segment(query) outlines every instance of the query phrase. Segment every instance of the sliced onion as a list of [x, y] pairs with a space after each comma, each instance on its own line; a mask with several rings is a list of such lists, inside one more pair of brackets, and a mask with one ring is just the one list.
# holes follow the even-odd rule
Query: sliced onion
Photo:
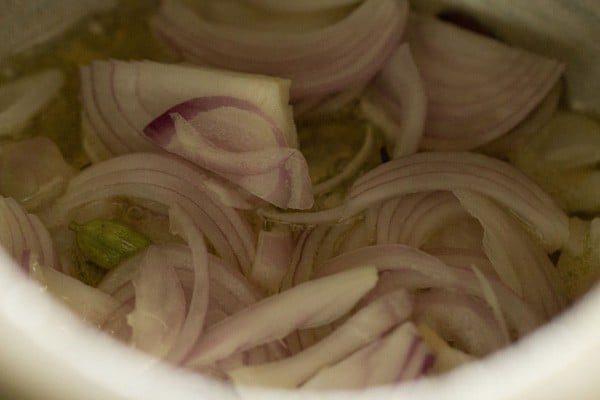
[[252, 280], [269, 293], [275, 293], [280, 287], [283, 278], [287, 272], [291, 262], [294, 243], [292, 232], [288, 229], [283, 228], [270, 231], [261, 230], [258, 235], [256, 255], [252, 268], [251, 275]]
[[276, 130], [274, 126], [264, 119], [254, 110], [248, 108], [251, 104], [241, 103], [233, 98], [218, 97], [195, 99], [178, 105], [165, 112], [144, 129], [144, 133], [165, 150], [179, 155], [223, 177], [262, 199], [281, 208], [307, 209], [313, 206], [312, 190], [306, 161], [300, 151], [277, 142], [277, 136], [265, 135], [265, 131]]
[[[236, 70], [280, 76], [292, 79], [291, 95], [293, 99], [331, 94], [342, 90], [349, 86], [367, 82], [380, 68], [401, 35], [408, 12], [407, 1], [385, 0], [367, 0], [339, 20], [323, 27], [295, 32], [258, 29], [243, 28], [243, 22], [236, 21], [232, 24], [211, 20], [206, 13], [201, 13], [174, 1], [165, 1], [152, 23], [153, 27], [190, 61]], [[283, 16], [279, 25], [294, 24], [294, 17]], [[278, 18], [271, 13], [269, 19]]]
[[37, 281], [85, 321], [100, 327], [119, 306], [119, 302], [112, 297], [97, 289], [86, 285], [78, 280], [67, 275], [52, 268], [47, 267], [39, 263], [34, 254], [28, 266], [32, 276]]
[[28, 214], [13, 198], [4, 198], [0, 197], [0, 219], [2, 228], [0, 230], [0, 243], [13, 258], [18, 263], [25, 269], [29, 268], [28, 255], [30, 254], [36, 257], [36, 261], [45, 266], [59, 270], [61, 270], [61, 267], [56, 256], [51, 237], [48, 231], [36, 215]]
[[561, 247], [568, 239], [568, 218], [549, 196], [518, 170], [507, 163], [475, 153], [454, 153], [432, 152], [417, 154], [390, 161], [371, 170], [357, 179], [349, 192], [344, 205], [331, 209], [309, 213], [284, 213], [261, 211], [262, 216], [278, 221], [310, 224], [337, 221], [349, 217], [374, 204], [404, 194], [428, 191], [468, 189], [485, 195], [513, 211], [543, 243], [547, 251], [553, 251]]
[[385, 133], [386, 138], [394, 144], [393, 159], [417, 152], [422, 138], [425, 122], [427, 100], [423, 83], [414, 61], [408, 44], [401, 44], [392, 54], [384, 66], [377, 79], [361, 102], [361, 108], [367, 117]]
[[[417, 249], [401, 245], [376, 245], [358, 249], [344, 253], [330, 260], [319, 268], [318, 276], [323, 276], [353, 268], [362, 265], [375, 265], [379, 271], [399, 271], [403, 273], [402, 278], [397, 281], [400, 286], [394, 286], [412, 289], [435, 288], [448, 288], [459, 290], [482, 299], [484, 294], [477, 278], [470, 269], [448, 267], [436, 258]], [[535, 312], [531, 307], [501, 282], [490, 276], [486, 276], [500, 302], [502, 309], [511, 326], [521, 335], [529, 332], [541, 324], [543, 317]]]
[[314, 390], [333, 389], [341, 390], [362, 389], [373, 386], [396, 383], [417, 378], [427, 373], [433, 365], [435, 358], [433, 353], [419, 335], [413, 323], [407, 322], [394, 330], [382, 338], [371, 343], [334, 365], [323, 369], [304, 384], [301, 388]]
[[0, 86], [0, 136], [9, 135], [17, 135], [24, 128], [28, 121], [42, 109], [52, 98], [56, 96], [64, 81], [64, 75], [58, 70], [47, 70], [31, 76], [26, 77], [10, 83]]
[[503, 282], [521, 296], [539, 313], [548, 316], [553, 316], [559, 312], [565, 307], [566, 303], [555, 268], [543, 250], [512, 217], [490, 200], [480, 195], [466, 190], [454, 192], [467, 211], [477, 218], [484, 228], [483, 246], [486, 254]]
[[377, 274], [374, 268], [365, 267], [355, 269], [328, 277], [304, 283], [293, 288], [262, 300], [246, 309], [231, 316], [207, 330], [184, 364], [194, 368], [209, 365], [233, 353], [281, 338], [296, 329], [308, 328], [325, 324], [337, 319], [351, 309], [362, 296], [374, 286], [377, 280]]
[[406, 39], [410, 45], [418, 68], [423, 78], [428, 99], [428, 109], [422, 146], [427, 149], [446, 150], [465, 150], [477, 147], [501, 136], [516, 126], [541, 102], [555, 85], [564, 70], [564, 65], [556, 61], [508, 46], [495, 40], [429, 17], [420, 17], [413, 15], [408, 26]]
[[183, 289], [174, 268], [169, 265], [162, 252], [156, 247], [150, 246], [145, 253], [137, 274], [132, 281], [135, 288], [135, 306], [133, 310], [127, 317], [128, 324], [132, 327], [132, 336], [131, 341], [132, 345], [140, 350], [159, 358], [165, 357], [171, 350], [179, 336], [181, 328], [185, 319], [186, 309], [186, 303]]
[[[445, 226], [452, 226], [458, 221], [469, 217], [469, 215], [454, 196], [447, 192], [427, 192], [407, 195], [397, 200], [389, 200], [382, 208], [383, 212], [378, 220], [378, 243], [397, 243], [419, 248], [423, 246], [432, 235]], [[394, 202], [392, 206], [388, 202]]]
[[[65, 190], [68, 181], [73, 174], [73, 170], [65, 161], [61, 154], [59, 149], [53, 141], [44, 137], [34, 137], [34, 138], [14, 143], [7, 144], [0, 147], [0, 193], [7, 197], [12, 197], [29, 210], [36, 210], [48, 205]], [[30, 156], [35, 153], [35, 157]]]
[[177, 341], [168, 353], [168, 359], [177, 363], [183, 360], [194, 345], [202, 333], [209, 301], [209, 284], [208, 253], [201, 230], [181, 207], [175, 205], [169, 208], [169, 216], [171, 224], [171, 231], [180, 236], [187, 242], [192, 251], [193, 290], [185, 318]]
[[359, 310], [351, 316], [339, 327], [328, 336], [305, 350], [293, 356], [278, 361], [255, 366], [236, 369], [228, 373], [235, 384], [253, 385], [268, 387], [293, 388], [298, 386], [321, 368], [335, 363], [372, 341], [376, 341], [387, 331], [408, 318], [412, 310], [412, 300], [405, 291], [396, 291], [380, 298]]
[[453, 343], [453, 347], [457, 348], [467, 353], [481, 357], [494, 351], [508, 344], [490, 307], [483, 300], [454, 291], [442, 289], [433, 289], [425, 292], [420, 292], [415, 295], [415, 304], [414, 319], [419, 323], [425, 323], [447, 341]]
[[[254, 258], [255, 237], [247, 220], [237, 211], [220, 203], [202, 183], [203, 173], [195, 173], [185, 162], [165, 155], [133, 154], [111, 159], [86, 169], [71, 181], [65, 194], [46, 213], [46, 222], [51, 226], [58, 226], [68, 221], [72, 212], [79, 207], [97, 200], [121, 196], [151, 200], [169, 206], [177, 204], [184, 209], [202, 230], [219, 255], [232, 265], [238, 265], [245, 270], [249, 269]], [[187, 170], [186, 174], [178, 175], [183, 170]]]
[[248, 103], [269, 118], [290, 146], [295, 147], [297, 142], [291, 108], [288, 104], [289, 82], [281, 79], [189, 66], [170, 64], [162, 64], [148, 61], [136, 62], [111, 61], [96, 61], [80, 70], [83, 107], [84, 142], [93, 143], [100, 142], [103, 150], [92, 155], [94, 160], [108, 154], [115, 155], [138, 151], [158, 151], [158, 147], [143, 135], [143, 130], [148, 124], [171, 108], [190, 99], [219, 96], [231, 97], [241, 102]]

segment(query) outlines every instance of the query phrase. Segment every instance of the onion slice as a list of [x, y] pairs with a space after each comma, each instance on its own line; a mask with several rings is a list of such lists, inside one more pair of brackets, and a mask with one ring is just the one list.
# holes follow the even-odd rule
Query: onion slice
[[376, 125], [382, 129], [387, 139], [394, 143], [393, 158], [399, 157], [417, 152], [423, 135], [426, 115], [427, 101], [424, 85], [414, 61], [408, 44], [401, 44], [392, 54], [382, 69], [377, 78], [361, 101], [361, 108], [364, 114]]
[[[307, 30], [300, 27], [295, 31], [269, 30], [266, 24], [258, 29], [246, 28], [241, 21], [224, 22], [210, 18], [209, 13], [199, 12], [176, 1], [163, 1], [159, 14], [152, 20], [153, 27], [189, 61], [235, 70], [286, 77], [292, 80], [291, 96], [295, 100], [307, 97], [321, 96], [339, 92], [352, 85], [368, 82], [377, 72], [396, 44], [404, 28], [408, 12], [408, 2], [393, 0], [366, 0], [339, 19], [323, 26]], [[264, 20], [271, 21], [276, 18], [279, 26], [295, 25], [295, 15], [266, 14]]]
[[296, 387], [322, 368], [335, 363], [372, 341], [377, 341], [379, 337], [396, 325], [401, 323], [409, 317], [412, 310], [412, 300], [405, 290], [400, 290], [388, 294], [360, 309], [329, 335], [310, 347], [291, 357], [274, 362], [248, 367], [240, 368], [227, 372], [235, 384], [240, 384], [270, 387], [292, 388]]
[[[0, 147], [0, 192], [5, 196], [14, 198], [28, 210], [36, 210], [47, 206], [64, 191], [69, 180], [74, 173], [73, 169], [66, 163], [57, 145], [50, 139], [43, 137], [35, 137], [30, 139], [4, 145]], [[30, 156], [35, 153], [35, 157]]]
[[289, 81], [276, 78], [196, 67], [187, 65], [164, 64], [148, 61], [132, 62], [110, 61], [97, 61], [80, 69], [84, 119], [83, 130], [85, 142], [92, 143], [100, 143], [103, 150], [95, 154], [97, 157], [122, 154], [137, 151], [156, 151], [160, 149], [143, 135], [143, 130], [148, 124], [171, 108], [192, 99], [224, 96], [249, 105], [258, 111], [276, 127], [281, 140], [291, 147], [295, 147], [297, 143], [296, 133], [289, 104]]
[[542, 243], [548, 252], [555, 251], [565, 244], [568, 238], [568, 219], [564, 212], [556, 205], [552, 198], [521, 172], [509, 164], [480, 154], [461, 152], [424, 152], [389, 161], [375, 168], [358, 178], [349, 191], [344, 204], [335, 208], [309, 213], [282, 213], [263, 210], [261, 214], [267, 218], [283, 222], [304, 223], [308, 224], [338, 221], [350, 217], [379, 202], [405, 194], [430, 191], [467, 189], [487, 196], [513, 212]]
[[554, 60], [508, 46], [495, 40], [429, 17], [412, 15], [409, 21], [406, 38], [412, 49], [416, 64], [423, 78], [428, 99], [425, 133], [422, 144], [425, 149], [438, 150], [468, 150], [489, 142], [507, 133], [526, 117], [537, 105], [541, 103], [555, 85], [564, 70], [564, 65]]
[[175, 344], [185, 319], [186, 304], [183, 289], [174, 268], [169, 265], [160, 249], [151, 245], [145, 252], [137, 276], [132, 280], [135, 288], [135, 306], [132, 312], [127, 316], [127, 320], [132, 329], [132, 336], [131, 341], [132, 345], [140, 350], [159, 358], [165, 357]]
[[333, 389], [341, 390], [362, 389], [373, 386], [389, 384], [415, 379], [426, 374], [431, 368], [435, 361], [435, 356], [421, 337], [413, 323], [407, 322], [386, 335], [382, 338], [371, 343], [334, 365], [323, 369], [304, 384], [301, 388], [314, 390]]
[[[312, 189], [306, 161], [299, 150], [284, 146], [276, 135], [265, 136], [264, 132], [277, 131], [275, 127], [248, 103], [243, 103], [227, 97], [193, 99], [168, 110], [144, 129], [144, 133], [156, 143], [167, 151], [177, 154], [223, 177], [262, 199], [281, 208], [307, 209], [313, 206]], [[228, 126], [230, 120], [236, 121], [232, 126]]]
[[283, 337], [296, 329], [308, 328], [323, 325], [339, 318], [352, 308], [360, 298], [377, 283], [377, 273], [373, 267], [361, 267], [320, 279], [307, 282], [273, 296], [267, 298], [227, 318], [206, 331], [184, 364], [194, 368], [209, 365], [236, 352], [245, 350]]

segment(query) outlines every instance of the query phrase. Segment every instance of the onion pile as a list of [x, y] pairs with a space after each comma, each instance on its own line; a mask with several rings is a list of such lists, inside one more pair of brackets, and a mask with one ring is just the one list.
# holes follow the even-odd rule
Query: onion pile
[[[166, 64], [150, 61], [96, 61], [80, 68], [83, 146], [92, 164], [72, 177], [67, 168], [35, 173], [39, 188], [60, 177], [60, 186], [34, 205], [40, 216], [26, 213], [27, 198], [0, 198], [1, 243], [25, 270], [89, 322], [123, 342], [156, 358], [236, 384], [308, 390], [355, 389], [401, 382], [444, 371], [496, 351], [516, 341], [563, 311], [570, 301], [549, 254], [563, 249], [570, 240], [569, 218], [549, 194], [511, 164], [471, 150], [511, 132], [539, 107], [536, 127], [545, 124], [564, 65], [425, 16], [410, 14], [407, 0], [251, 1], [206, 1], [194, 8], [190, 2], [165, 0], [150, 22], [154, 32], [188, 64]], [[341, 116], [366, 126], [364, 140], [355, 153], [319, 182], [311, 182], [311, 166], [300, 149], [296, 125]], [[89, 286], [73, 278], [81, 268], [90, 268], [100, 279]], [[547, 156], [562, 160], [569, 155], [553, 147]], [[372, 157], [380, 143], [382, 160], [374, 165]], [[117, 264], [101, 264], [103, 250]], [[24, 122], [33, 114], [21, 112]]]

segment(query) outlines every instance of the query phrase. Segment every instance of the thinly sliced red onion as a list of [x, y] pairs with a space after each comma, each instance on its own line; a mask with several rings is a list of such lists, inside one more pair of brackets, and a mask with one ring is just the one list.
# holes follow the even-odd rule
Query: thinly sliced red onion
[[484, 229], [483, 247], [486, 254], [502, 281], [510, 287], [527, 302], [539, 313], [548, 316], [553, 316], [559, 312], [565, 307], [566, 301], [560, 286], [560, 282], [553, 265], [543, 250], [524, 230], [513, 217], [487, 198], [476, 193], [466, 190], [454, 192], [466, 210], [479, 220]]
[[[199, 13], [175, 1], [165, 1], [152, 23], [153, 27], [190, 61], [237, 70], [287, 77], [292, 80], [291, 94], [293, 99], [331, 94], [342, 90], [349, 86], [369, 81], [379, 69], [395, 45], [403, 30], [408, 11], [408, 2], [392, 0], [366, 0], [340, 20], [325, 27], [295, 32], [278, 32], [244, 28], [239, 22], [229, 24], [212, 20], [204, 13]], [[294, 24], [294, 17], [282, 15], [282, 23]], [[270, 13], [270, 19], [278, 17]]]
[[427, 149], [444, 150], [465, 150], [477, 147], [501, 136], [516, 126], [544, 99], [559, 79], [564, 69], [564, 65], [554, 60], [542, 57], [504, 44], [489, 38], [432, 18], [412, 15], [408, 26], [406, 39], [412, 48], [416, 64], [423, 78], [428, 99], [428, 109], [422, 146]]
[[233, 353], [251, 348], [257, 345], [280, 339], [294, 330], [322, 325], [337, 319], [351, 309], [362, 296], [376, 284], [377, 274], [375, 268], [366, 267], [355, 269], [321, 279], [310, 281], [260, 301], [222, 321], [206, 331], [185, 362], [186, 365], [194, 368], [208, 365]]
[[381, 297], [358, 311], [351, 316], [339, 327], [329, 335], [310, 347], [295, 355], [278, 361], [249, 367], [239, 368], [228, 373], [235, 384], [255, 385], [269, 387], [294, 388], [301, 384], [322, 368], [334, 364], [358, 349], [373, 341], [377, 341], [382, 335], [394, 326], [403, 322], [409, 317], [412, 311], [412, 300], [405, 291], [400, 290]]
[[325, 225], [315, 227], [305, 230], [300, 236], [296, 242], [288, 272], [282, 284], [281, 289], [285, 290], [310, 280], [313, 271], [317, 253], [322, 242], [328, 232], [329, 227]]
[[450, 192], [425, 192], [423, 193], [411, 194], [404, 196], [398, 200], [388, 200], [382, 208], [382, 213], [378, 219], [378, 243], [397, 243], [419, 248], [423, 246], [437, 231], [446, 226], [450, 226], [463, 219], [469, 218], [469, 214], [463, 209], [460, 203]]
[[[0, 146], [0, 193], [4, 196], [14, 198], [28, 210], [35, 210], [47, 206], [65, 190], [67, 183], [74, 171], [65, 161], [56, 144], [50, 139], [43, 137], [36, 137], [29, 139]], [[30, 156], [35, 153], [35, 157]]]
[[488, 279], [474, 266], [470, 266], [472, 270], [477, 278], [480, 284], [484, 298], [487, 303], [491, 308], [497, 322], [500, 328], [500, 331], [502, 334], [506, 343], [510, 343], [510, 336], [505, 317], [504, 316], [497, 296]]
[[64, 75], [58, 70], [53, 69], [40, 72], [0, 86], [0, 136], [13, 135], [19, 134], [33, 116], [37, 114], [52, 98], [56, 96], [64, 82]]
[[0, 219], [2, 228], [0, 230], [0, 243], [13, 258], [18, 263], [26, 270], [29, 267], [28, 262], [23, 263], [25, 254], [33, 254], [39, 263], [48, 267], [61, 270], [49, 232], [35, 215], [29, 214], [12, 198], [4, 198], [0, 197]]
[[[262, 298], [261, 292], [255, 287], [235, 268], [227, 264], [221, 259], [209, 254], [209, 275], [210, 279], [209, 306], [217, 305], [219, 310], [229, 315], [249, 306]], [[126, 289], [135, 275], [144, 253], [142, 253], [125, 261], [107, 274], [97, 287], [101, 290], [125, 301], [132, 296], [133, 292], [131, 288]], [[176, 244], [167, 244], [158, 246], [170, 265], [175, 269], [186, 293], [186, 297], [189, 302], [194, 286], [194, 278], [191, 251], [187, 246]]]
[[362, 389], [373, 386], [396, 383], [417, 378], [427, 373], [433, 365], [435, 358], [434, 354], [420, 336], [413, 323], [407, 322], [380, 339], [374, 341], [332, 366], [324, 368], [304, 384], [301, 388], [313, 390], [335, 389], [339, 390]]
[[487, 196], [514, 212], [543, 243], [547, 251], [553, 251], [561, 247], [568, 239], [568, 220], [566, 215], [554, 202], [551, 197], [518, 170], [507, 163], [477, 153], [455, 153], [431, 152], [417, 154], [390, 161], [377, 167], [358, 178], [349, 192], [345, 204], [336, 208], [309, 213], [284, 213], [260, 211], [264, 217], [282, 222], [303, 223], [309, 224], [335, 221], [347, 218], [374, 204], [403, 194], [440, 190], [471, 190]]
[[90, 65], [81, 69], [81, 88], [84, 118], [83, 123], [85, 143], [100, 142], [104, 151], [92, 155], [94, 160], [109, 154], [116, 155], [136, 151], [158, 151], [158, 147], [143, 135], [143, 130], [148, 124], [171, 108], [191, 99], [220, 97], [231, 98], [241, 103], [250, 105], [274, 125], [288, 145], [295, 147], [297, 142], [291, 108], [288, 104], [289, 82], [280, 79], [190, 66], [157, 63], [148, 61], [136, 62], [111, 61], [96, 61]]
[[561, 82], [558, 82], [546, 97], [528, 117], [524, 120], [514, 129], [505, 135], [490, 143], [484, 147], [484, 151], [488, 154], [501, 156], [507, 154], [518, 147], [523, 145], [523, 142], [533, 135], [539, 133], [557, 111], [562, 96], [562, 87]]
[[367, 127], [363, 144], [359, 150], [355, 155], [344, 167], [341, 172], [330, 178], [318, 184], [313, 187], [313, 193], [316, 195], [332, 190], [343, 182], [354, 176], [371, 154], [374, 141], [374, 135], [371, 128]]
[[205, 97], [191, 100], [173, 107], [157, 118], [144, 129], [144, 133], [156, 143], [167, 151], [177, 154], [223, 177], [262, 199], [281, 208], [305, 209], [312, 207], [314, 201], [307, 163], [300, 151], [277, 141], [277, 136], [263, 134], [277, 128], [269, 121], [262, 118], [256, 110], [248, 109], [253, 104], [241, 102], [234, 98], [218, 97]]
[[394, 143], [393, 158], [397, 158], [417, 152], [422, 138], [425, 125], [427, 102], [424, 86], [417, 67], [415, 64], [408, 44], [401, 44], [392, 54], [384, 66], [375, 82], [361, 101], [361, 109], [370, 120], [383, 131], [390, 142]]
[[[357, 267], [363, 265], [375, 265], [379, 271], [399, 271], [405, 274], [402, 279], [398, 281], [401, 287], [413, 289], [434, 288], [448, 288], [463, 291], [484, 300], [484, 295], [479, 281], [471, 269], [448, 267], [438, 259], [420, 250], [402, 245], [376, 245], [358, 249], [344, 253], [330, 260], [319, 268], [317, 276], [323, 276]], [[541, 324], [543, 317], [535, 312], [531, 307], [501, 282], [493, 277], [486, 276], [492, 287], [512, 328], [520, 335], [526, 334]]]
[[276, 229], [269, 231], [261, 230], [258, 235], [256, 254], [251, 272], [251, 278], [256, 284], [264, 289], [269, 293], [276, 293], [280, 287], [283, 278], [287, 272], [291, 262], [294, 243], [292, 232], [286, 228]]
[[457, 348], [467, 353], [480, 357], [495, 351], [508, 344], [490, 307], [483, 301], [456, 291], [441, 289], [433, 289], [415, 294], [415, 303], [414, 320], [419, 323], [425, 323], [430, 327], [446, 341], [453, 343], [453, 347]]
[[[249, 270], [254, 256], [255, 236], [247, 220], [241, 213], [220, 203], [202, 183], [203, 173], [195, 173], [185, 161], [168, 156], [145, 154], [133, 154], [114, 158], [93, 166], [83, 171], [70, 182], [66, 193], [46, 213], [46, 223], [51, 226], [58, 226], [68, 221], [72, 212], [79, 207], [94, 201], [119, 196], [150, 200], [169, 206], [176, 204], [182, 207], [202, 230], [219, 255], [232, 265], [239, 265], [244, 270]], [[131, 162], [131, 170], [126, 166]], [[188, 174], [182, 174], [183, 169]]]
[[112, 297], [99, 290], [89, 286], [67, 275], [52, 268], [47, 267], [40, 263], [35, 254], [32, 253], [30, 258], [28, 267], [32, 277], [49, 291], [53, 295], [60, 300], [68, 307], [86, 322], [100, 327], [119, 306], [119, 302]]
[[194, 276], [194, 281], [193, 290], [186, 316], [184, 321], [177, 341], [169, 352], [167, 358], [177, 363], [183, 360], [187, 355], [203, 332], [204, 322], [209, 300], [209, 281], [208, 254], [202, 233], [200, 229], [193, 221], [184, 209], [176, 205], [169, 208], [169, 216], [171, 223], [171, 230], [183, 238], [188, 244], [191, 249], [192, 255], [192, 264]]
[[271, 11], [293, 13], [307, 13], [354, 5], [362, 0], [305, 0], [301, 2], [290, 1], [282, 2], [278, 0], [249, 0], [250, 3], [258, 7]]
[[177, 340], [186, 316], [186, 302], [183, 289], [174, 268], [170, 266], [159, 248], [150, 246], [145, 253], [137, 274], [132, 281], [135, 288], [135, 306], [133, 310], [127, 317], [128, 324], [132, 327], [132, 335], [131, 342], [134, 347], [158, 358], [163, 358], [170, 352]]

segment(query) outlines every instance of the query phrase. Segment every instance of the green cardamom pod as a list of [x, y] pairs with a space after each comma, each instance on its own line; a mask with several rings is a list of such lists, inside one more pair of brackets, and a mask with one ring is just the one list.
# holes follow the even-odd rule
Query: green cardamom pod
[[146, 237], [125, 225], [117, 222], [105, 219], [97, 219], [81, 224], [74, 222], [69, 223], [69, 229], [75, 232], [77, 246], [86, 260], [93, 263], [102, 268], [107, 269], [111, 269], [116, 267], [123, 261], [145, 248], [151, 243]]

